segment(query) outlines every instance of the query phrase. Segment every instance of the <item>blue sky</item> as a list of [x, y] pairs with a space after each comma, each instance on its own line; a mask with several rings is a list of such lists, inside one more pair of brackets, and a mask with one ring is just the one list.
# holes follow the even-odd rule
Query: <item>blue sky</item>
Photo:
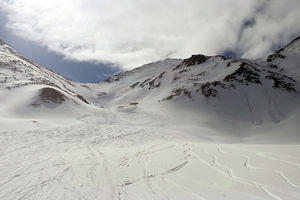
[[121, 69], [111, 64], [98, 63], [88, 62], [84, 62], [68, 60], [64, 59], [63, 55], [54, 52], [48, 51], [47, 47], [39, 45], [35, 42], [28, 40], [22, 38], [17, 36], [9, 29], [5, 27], [6, 20], [4, 14], [0, 12], [0, 39], [8, 44], [15, 49], [24, 56], [32, 60], [38, 64], [48, 68], [69, 79], [74, 81], [81, 82], [97, 82], [102, 81], [110, 77], [114, 74], [120, 71]]

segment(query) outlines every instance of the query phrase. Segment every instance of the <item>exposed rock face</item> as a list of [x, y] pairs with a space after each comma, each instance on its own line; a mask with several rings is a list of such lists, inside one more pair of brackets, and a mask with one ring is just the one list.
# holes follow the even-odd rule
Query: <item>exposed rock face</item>
[[262, 84], [260, 80], [259, 70], [256, 68], [248, 64], [243, 62], [244, 63], [241, 63], [239, 68], [233, 73], [229, 75], [224, 78], [224, 81], [228, 82], [233, 81], [239, 82], [239, 83], [247, 85], [250, 83], [258, 84]]
[[177, 89], [173, 90], [171, 95], [161, 100], [162, 101], [166, 101], [174, 99], [174, 97], [180, 96], [182, 95], [186, 96], [191, 99], [192, 99], [191, 92], [183, 88], [179, 88], [181, 89]]
[[87, 104], [90, 104], [84, 97], [78, 94], [75, 96], [78, 98], [82, 101]]
[[61, 104], [68, 98], [65, 95], [55, 89], [51, 88], [42, 88], [39, 95], [42, 101], [46, 103], [50, 103]]
[[274, 60], [279, 58], [282, 59], [286, 58], [286, 56], [282, 55], [278, 52], [274, 54], [268, 56], [267, 61], [267, 62], [271, 62], [274, 61]]
[[214, 81], [216, 82], [208, 82], [204, 84], [202, 84], [200, 88], [195, 91], [200, 92], [201, 92], [201, 94], [207, 98], [212, 97], [216, 97], [218, 93], [217, 88], [216, 90], [216, 86], [223, 86], [225, 85], [218, 81]]
[[201, 54], [197, 54], [199, 55], [192, 55], [190, 58], [186, 59], [179, 65], [175, 68], [173, 69], [176, 70], [184, 66], [190, 67], [191, 66], [198, 65], [206, 62], [206, 61], [211, 57], [207, 56]]
[[162, 72], [162, 73], [153, 79], [149, 82], [149, 89], [151, 89], [155, 88], [160, 87], [161, 83], [160, 81], [163, 77], [165, 73], [166, 72]]
[[35, 99], [35, 100], [31, 105], [35, 107], [40, 107], [38, 106], [44, 105], [47, 107], [55, 107], [65, 102], [69, 98], [64, 95], [64, 94], [57, 90], [53, 88], [47, 87], [40, 89], [37, 99]]
[[129, 87], [133, 88], [137, 87], [140, 83], [141, 82], [137, 82], [133, 84]]
[[289, 92], [297, 92], [294, 84], [296, 81], [292, 78], [285, 75], [280, 74], [276, 72], [273, 72], [269, 71], [269, 76], [268, 74], [265, 78], [273, 81], [273, 88], [277, 88], [285, 90]]
[[189, 58], [185, 60], [184, 60], [182, 64], [187, 65], [185, 66], [190, 66], [197, 65], [201, 64], [205, 62], [209, 59], [209, 57], [201, 54], [197, 55], [193, 55]]

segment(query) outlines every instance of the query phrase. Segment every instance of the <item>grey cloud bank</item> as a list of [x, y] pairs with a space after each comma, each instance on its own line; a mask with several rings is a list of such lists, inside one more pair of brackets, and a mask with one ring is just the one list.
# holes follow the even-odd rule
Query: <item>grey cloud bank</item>
[[190, 0], [186, 1], [178, 0], [126, 0], [122, 1], [96, 0], [53, 0], [49, 1], [31, 0], [2, 0], [0, 4], [1, 9], [6, 13], [7, 19], [6, 26], [19, 36], [25, 39], [34, 41], [61, 55], [70, 60], [115, 63], [126, 69], [131, 69], [146, 63], [170, 57], [179, 57], [184, 58], [196, 53], [201, 53], [210, 55], [221, 54], [225, 52], [232, 52], [243, 57], [252, 59], [268, 54], [274, 49], [300, 34], [299, 15], [300, 0], [253, 0], [249, 1], [231, 0]]

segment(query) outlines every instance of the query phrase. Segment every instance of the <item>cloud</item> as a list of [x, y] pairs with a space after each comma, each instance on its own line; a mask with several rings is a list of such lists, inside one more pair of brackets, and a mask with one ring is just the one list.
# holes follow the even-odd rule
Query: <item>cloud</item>
[[238, 55], [249, 58], [255, 58], [268, 53], [277, 45], [287, 42], [293, 37], [300, 33], [300, 28], [298, 24], [300, 17], [298, 10], [300, 4], [300, 0], [253, 0], [249, 1], [231, 0], [190, 0], [186, 1], [178, 0], [124, 0], [120, 1], [104, 0], [53, 0], [49, 1], [31, 0], [1, 0], [0, 7], [7, 14], [6, 26], [16, 34], [26, 39], [35, 41], [42, 45], [47, 46], [49, 50], [62, 54], [68, 59], [81, 61], [112, 62], [122, 66], [126, 69], [131, 69], [145, 63], [163, 59], [167, 57], [180, 57], [184, 58], [197, 53], [213, 55], [228, 51], [238, 51]]
[[300, 1], [296, 0], [290, 0], [286, 1], [278, 0], [270, 0], [265, 2], [265, 4], [263, 8], [257, 10], [257, 11], [253, 17], [254, 23], [253, 25], [245, 28], [239, 42], [238, 42], [237, 46], [240, 51], [244, 53], [242, 57], [251, 58], [256, 58], [262, 55], [271, 53], [274, 49], [286, 44], [296, 37], [300, 35], [300, 28], [299, 24], [300, 16], [299, 9], [300, 5]]

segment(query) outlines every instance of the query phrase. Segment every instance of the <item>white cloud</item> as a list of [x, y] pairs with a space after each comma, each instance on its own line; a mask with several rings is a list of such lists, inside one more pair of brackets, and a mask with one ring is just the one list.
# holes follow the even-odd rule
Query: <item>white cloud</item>
[[242, 52], [244, 52], [243, 57], [250, 58], [256, 58], [262, 55], [268, 54], [272, 52], [277, 45], [284, 45], [288, 43], [292, 39], [300, 35], [300, 28], [299, 24], [300, 20], [300, 14], [299, 10], [300, 6], [300, 0], [289, 0], [285, 1], [279, 0], [270, 0], [266, 5], [264, 9], [263, 9], [255, 15], [255, 20], [256, 22], [254, 26], [246, 28], [243, 32], [242, 38], [237, 45]]
[[[84, 61], [115, 62], [126, 69], [130, 69], [149, 62], [171, 57], [187, 57], [193, 54], [200, 53], [212, 55], [219, 53], [228, 48], [237, 49], [246, 57], [254, 58], [269, 52], [275, 43], [286, 42], [293, 36], [300, 33], [300, 28], [298, 24], [300, 17], [298, 10], [300, 4], [300, 0], [253, 0], [249, 1], [233, 0], [190, 0], [186, 1], [178, 0], [69, 0], [52, 0], [48, 1], [34, 0], [1, 0], [0, 6], [7, 14], [7, 26], [21, 37], [38, 42], [51, 50], [62, 54], [69, 59]], [[251, 27], [241, 30], [245, 21], [254, 18], [256, 23]]]

